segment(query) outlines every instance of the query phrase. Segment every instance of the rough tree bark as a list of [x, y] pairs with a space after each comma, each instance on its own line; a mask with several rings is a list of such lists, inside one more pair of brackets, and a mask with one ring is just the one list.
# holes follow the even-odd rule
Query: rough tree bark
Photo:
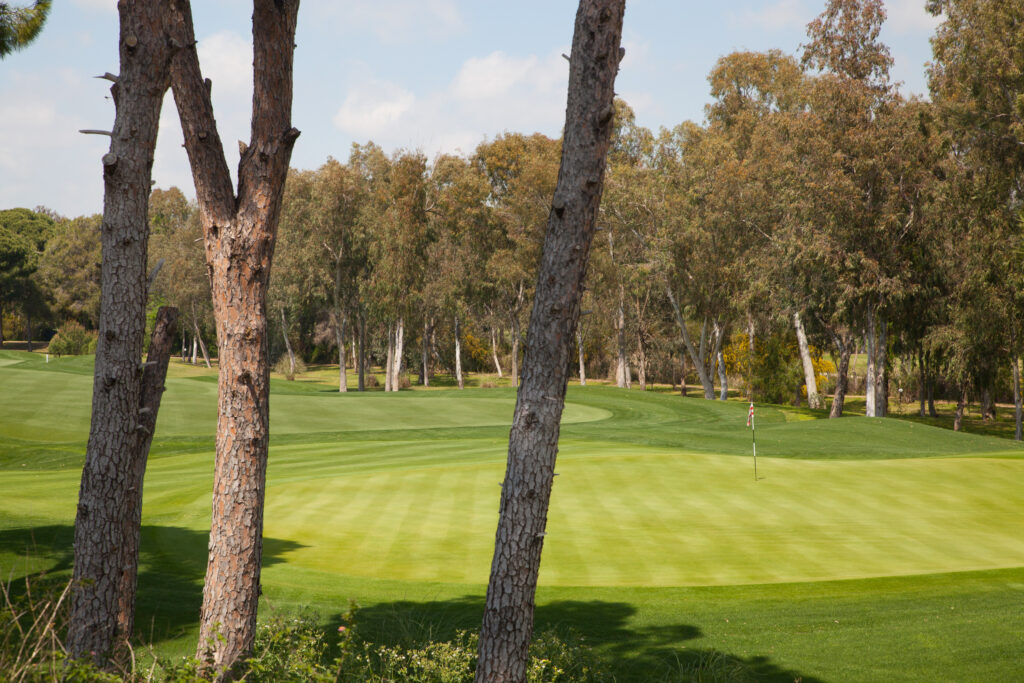
[[606, 155], [610, 140], [613, 113], [614, 81], [622, 54], [620, 44], [625, 0], [582, 0], [577, 13], [570, 64], [568, 102], [559, 177], [551, 205], [527, 340], [523, 375], [510, 434], [507, 468], [501, 496], [501, 508], [480, 639], [476, 681], [524, 681], [532, 629], [534, 600], [553, 477], [560, 422], [566, 391], [573, 333], [578, 322], [583, 286], [603, 184]]
[[209, 551], [200, 621], [198, 656], [221, 677], [252, 649], [255, 632], [262, 552], [263, 511], [269, 430], [269, 381], [266, 297], [285, 179], [298, 130], [291, 126], [292, 72], [298, 0], [254, 0], [253, 16], [254, 91], [250, 144], [241, 146], [237, 194], [234, 190], [214, 118], [209, 82], [204, 82], [198, 59], [189, 0], [179, 0], [166, 11], [172, 16], [175, 43], [182, 46], [171, 63], [172, 86], [197, 193], [220, 352], [218, 422]]
[[798, 312], [793, 313], [794, 326], [796, 333], [798, 342], [798, 346], [803, 368], [808, 401], [808, 407], [816, 410], [822, 407], [820, 398], [817, 387], [813, 361], [810, 354], [806, 333]]
[[125, 550], [137, 546], [136, 498], [142, 499], [135, 473], [146, 466], [142, 447], [150, 442], [144, 414], [142, 353], [147, 295], [148, 200], [151, 188], [151, 172], [163, 98], [169, 83], [168, 65], [172, 52], [163, 19], [164, 3], [135, 3], [118, 4], [120, 72], [111, 90], [116, 110], [109, 152], [103, 156], [104, 214], [102, 227], [101, 310], [94, 376], [91, 424], [75, 522], [73, 590], [67, 646], [73, 658], [90, 657], [98, 666], [109, 666], [116, 649], [130, 638], [131, 617], [120, 615], [134, 612], [134, 584], [135, 562], [126, 563]]

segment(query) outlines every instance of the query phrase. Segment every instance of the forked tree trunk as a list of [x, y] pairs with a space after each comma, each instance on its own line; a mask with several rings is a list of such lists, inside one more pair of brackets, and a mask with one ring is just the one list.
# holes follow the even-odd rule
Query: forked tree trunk
[[577, 14], [570, 64], [568, 104], [559, 177], [551, 206], [528, 333], [523, 382], [519, 391], [510, 434], [507, 468], [502, 488], [500, 512], [479, 647], [476, 681], [525, 681], [529, 644], [532, 636], [534, 600], [553, 478], [559, 430], [567, 384], [572, 335], [578, 322], [583, 286], [602, 191], [605, 160], [612, 128], [614, 78], [618, 68], [624, 0], [582, 0]]
[[961, 388], [956, 408], [953, 427], [954, 431], [960, 431], [962, 427], [962, 423], [968, 395], [967, 385], [964, 383]]
[[499, 379], [503, 377], [503, 373], [498, 354], [497, 347], [497, 335], [493, 325], [490, 330], [492, 357]]
[[145, 374], [141, 369], [147, 290], [148, 201], [151, 188], [151, 170], [163, 97], [169, 83], [168, 65], [172, 49], [165, 30], [162, 3], [119, 3], [120, 32], [119, 37], [120, 74], [111, 90], [116, 111], [109, 152], [103, 156], [104, 198], [101, 275], [101, 309], [95, 366], [90, 431], [75, 520], [73, 587], [66, 649], [73, 658], [87, 658], [106, 669], [131, 636], [136, 565], [127, 555], [137, 555], [138, 519], [141, 496], [139, 473], [143, 472], [152, 430], [145, 407], [155, 416], [155, 409], [143, 403]]
[[460, 318], [457, 313], [454, 317], [454, 340], [455, 344], [454, 351], [454, 362], [457, 385], [460, 390], [464, 388], [464, 380], [461, 359], [461, 329]]
[[816, 378], [813, 362], [810, 352], [806, 334], [798, 312], [794, 312], [793, 317], [800, 355], [804, 373], [805, 385], [807, 389], [808, 407], [816, 410], [822, 407], [817, 387]]
[[842, 334], [833, 334], [833, 340], [839, 355], [839, 363], [837, 369], [836, 385], [829, 417], [834, 418], [842, 417], [847, 389], [850, 360], [854, 344], [853, 339], [849, 336]]
[[143, 373], [139, 417], [140, 430], [136, 450], [132, 455], [131, 485], [128, 490], [127, 500], [129, 512], [124, 526], [123, 535], [125, 542], [122, 548], [120, 563], [122, 570], [118, 621], [119, 631], [124, 634], [132, 634], [134, 627], [135, 603], [141, 522], [143, 485], [148, 455], [155, 430], [157, 416], [165, 387], [165, 381], [174, 339], [177, 333], [179, 315], [177, 309], [172, 307], [162, 307], [158, 310]]
[[691, 361], [695, 368], [704, 391], [704, 398], [708, 400], [714, 400], [714, 389], [713, 382], [706, 366], [704, 343], [704, 334], [702, 330], [701, 348], [699, 353], [694, 347], [683, 317], [681, 308], [671, 288], [666, 285], [665, 292], [670, 302], [685, 349], [689, 353]]
[[252, 14], [254, 86], [250, 144], [241, 146], [236, 196], [215, 123], [209, 85], [201, 74], [189, 0], [159, 5], [174, 19], [174, 43], [183, 46], [171, 62], [172, 86], [195, 184], [210, 276], [220, 360], [218, 387], [218, 423], [209, 551], [200, 621], [198, 656], [218, 678], [227, 674], [252, 648], [254, 642], [262, 555], [263, 510], [269, 433], [269, 375], [266, 297], [283, 191], [292, 149], [299, 132], [291, 126], [292, 72], [298, 0], [255, 0]]

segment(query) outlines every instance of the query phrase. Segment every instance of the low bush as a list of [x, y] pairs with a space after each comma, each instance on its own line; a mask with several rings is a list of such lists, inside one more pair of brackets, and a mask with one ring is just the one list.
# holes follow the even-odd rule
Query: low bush
[[81, 324], [73, 320], [69, 320], [62, 325], [55, 336], [51, 339], [47, 352], [58, 356], [67, 355], [79, 355], [92, 353], [96, 352], [97, 337], [95, 333], [87, 331]]

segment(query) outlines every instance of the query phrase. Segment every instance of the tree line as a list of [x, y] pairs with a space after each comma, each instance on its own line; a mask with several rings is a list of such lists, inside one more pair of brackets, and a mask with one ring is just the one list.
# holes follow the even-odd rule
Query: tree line
[[[610, 378], [619, 386], [695, 383], [705, 398], [726, 397], [730, 385], [757, 400], [825, 406], [824, 389], [832, 393], [831, 416], [843, 414], [853, 352], [864, 351], [868, 366], [856, 389], [867, 397], [866, 414], [885, 416], [895, 381], [932, 416], [936, 396], [958, 400], [957, 421], [972, 394], [990, 416], [997, 398], [1019, 402], [1019, 260], [1006, 257], [1020, 248], [1020, 106], [1005, 93], [1020, 92], [1020, 72], [1006, 67], [1021, 39], [1003, 23], [1005, 11], [962, 3], [932, 3], [945, 20], [934, 39], [935, 59], [929, 70], [931, 101], [903, 97], [888, 76], [892, 58], [877, 36], [885, 13], [876, 3], [835, 3], [810, 26], [801, 54], [735, 52], [719, 59], [708, 78], [712, 97], [704, 121], [653, 131], [637, 125], [628, 104], [616, 100], [608, 174], [573, 362], [576, 376]], [[377, 382], [369, 367], [381, 367], [386, 391], [410, 381], [428, 385], [435, 372], [448, 373], [461, 388], [466, 370], [518, 378], [547, 214], [557, 175], [561, 140], [507, 132], [480, 143], [471, 155], [428, 158], [416, 150], [387, 153], [373, 142], [353, 145], [346, 163], [330, 158], [318, 170], [289, 170], [269, 292], [271, 352], [289, 377], [300, 362], [336, 362], [340, 392]], [[197, 205], [173, 187], [152, 194], [150, 265], [163, 261], [150, 306], [170, 302], [182, 312], [182, 355], [209, 360], [216, 336]], [[93, 328], [98, 317], [97, 218], [59, 221], [43, 242], [45, 227], [14, 231], [42, 246], [37, 275], [1, 289], [27, 322], [73, 318]], [[355, 369], [356, 386], [349, 388], [346, 367]]]

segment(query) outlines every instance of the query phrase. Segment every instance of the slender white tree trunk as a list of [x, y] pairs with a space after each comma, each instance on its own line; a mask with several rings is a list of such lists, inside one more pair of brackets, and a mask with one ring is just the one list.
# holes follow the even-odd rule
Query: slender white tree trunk
[[724, 358], [722, 350], [724, 330], [715, 319], [714, 326], [715, 347], [714, 351], [718, 372], [720, 387], [720, 391], [719, 400], [725, 401], [728, 397], [728, 380], [724, 362]]
[[876, 402], [877, 398], [876, 382], [877, 378], [876, 364], [876, 323], [874, 311], [869, 309], [867, 316], [866, 347], [867, 369], [865, 375], [866, 417], [878, 417]]
[[579, 329], [577, 328], [576, 334], [577, 340], [578, 357], [579, 365], [579, 377], [581, 386], [586, 386], [586, 374], [584, 353], [583, 338]]
[[818, 392], [813, 362], [810, 352], [805, 330], [800, 319], [799, 312], [793, 312], [794, 325], [797, 337], [799, 351], [803, 367], [809, 408], [816, 410], [822, 408], [820, 396]]
[[627, 354], [625, 336], [624, 294], [622, 286], [619, 287], [619, 297], [616, 315], [616, 334], [617, 348], [616, 371], [616, 386], [620, 388], [630, 388], [631, 378]]
[[455, 364], [455, 371], [457, 384], [459, 389], [464, 389], [464, 379], [462, 370], [461, 355], [461, 326], [459, 316], [456, 314], [454, 318]]
[[394, 363], [394, 325], [388, 322], [387, 331], [387, 358], [384, 362], [384, 391], [391, 391], [391, 368]]
[[499, 378], [503, 378], [503, 371], [499, 359], [497, 349], [497, 336], [493, 325], [490, 330], [492, 354], [493, 361]]
[[1020, 360], [1018, 356], [1014, 355], [1012, 362], [1013, 385], [1015, 409], [1015, 440], [1022, 441], [1022, 399], [1020, 371]]
[[402, 373], [402, 369], [404, 356], [404, 322], [403, 318], [399, 317], [396, 327], [395, 336], [395, 355], [393, 362], [391, 389], [394, 393], [400, 390], [400, 378]]
[[429, 350], [432, 322], [424, 316], [424, 323], [421, 348], [421, 354], [423, 385], [429, 387], [430, 378], [429, 355]]
[[289, 359], [289, 373], [286, 378], [289, 380], [294, 380], [296, 367], [295, 357], [288, 335], [288, 326], [284, 309], [283, 306], [280, 310], [281, 315], [282, 333]]
[[192, 342], [191, 359], [191, 365], [197, 365], [198, 345], [198, 339], [199, 337], [198, 332], [195, 332]]
[[336, 343], [338, 348], [339, 370], [339, 392], [344, 393], [348, 391], [346, 360], [346, 344], [347, 316], [340, 310], [335, 310], [335, 317]]
[[887, 332], [888, 328], [886, 315], [879, 313], [876, 325], [877, 340], [875, 350], [876, 382], [875, 386], [876, 396], [876, 411], [878, 417], [888, 417], [888, 386], [887, 363], [888, 353]]

